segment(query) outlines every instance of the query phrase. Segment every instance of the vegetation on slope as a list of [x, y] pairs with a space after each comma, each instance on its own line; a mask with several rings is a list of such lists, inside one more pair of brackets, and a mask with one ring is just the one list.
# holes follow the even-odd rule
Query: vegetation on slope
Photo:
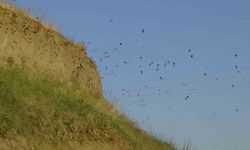
[[[57, 148], [72, 149], [81, 149], [88, 145], [93, 149], [111, 149], [139, 149], [158, 150], [162, 149], [171, 150], [174, 148], [170, 145], [160, 141], [155, 138], [148, 135], [138, 128], [125, 117], [121, 115], [104, 99], [97, 99], [76, 94], [72, 91], [67, 91], [62, 88], [59, 83], [33, 79], [22, 72], [18, 70], [8, 70], [0, 68], [0, 148], [6, 148], [13, 149], [15, 145], [19, 149], [35, 148], [33, 149], [53, 149]], [[93, 142], [96, 144], [87, 144]]]

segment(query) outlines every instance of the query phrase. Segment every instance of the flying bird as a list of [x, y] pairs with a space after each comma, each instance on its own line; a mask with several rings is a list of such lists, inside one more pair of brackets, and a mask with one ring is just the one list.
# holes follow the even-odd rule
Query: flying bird
[[185, 100], [188, 100], [189, 98], [189, 96], [187, 96], [186, 95]]
[[164, 67], [166, 67], [167, 63], [165, 60]]
[[174, 61], [173, 63], [173, 67], [175, 67], [176, 63]]
[[154, 61], [150, 62], [149, 66], [153, 65], [155, 63], [153, 62]]
[[145, 32], [143, 28], [142, 29], [142, 33], [144, 33]]

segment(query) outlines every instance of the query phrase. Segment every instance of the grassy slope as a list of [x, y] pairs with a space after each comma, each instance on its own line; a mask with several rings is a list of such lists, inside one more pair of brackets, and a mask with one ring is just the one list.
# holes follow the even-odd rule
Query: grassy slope
[[160, 149], [173, 150], [172, 146], [166, 143], [160, 141], [137, 128], [125, 117], [121, 115], [104, 99], [96, 99], [82, 95], [77, 95], [70, 91], [65, 91], [60, 85], [60, 83], [37, 80], [28, 76], [22, 72], [17, 70], [8, 70], [0, 68], [0, 149], [14, 149], [15, 145], [19, 149], [27, 149], [31, 148], [38, 149], [81, 149], [85, 148], [94, 149], [135, 149], [162, 150]]

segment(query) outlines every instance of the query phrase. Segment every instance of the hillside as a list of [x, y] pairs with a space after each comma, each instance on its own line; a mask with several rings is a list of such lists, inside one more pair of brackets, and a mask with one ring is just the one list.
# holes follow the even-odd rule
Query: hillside
[[4, 4], [0, 4], [0, 149], [9, 150], [15, 149], [19, 150], [38, 149], [58, 149], [62, 150], [73, 149], [105, 149], [130, 150], [134, 149], [157, 150], [174, 150], [172, 145], [161, 141], [143, 131], [137, 127], [103, 98], [101, 81], [95, 63], [87, 56], [84, 45], [75, 42], [66, 38], [58, 32], [49, 26], [43, 24], [38, 20], [31, 17], [28, 13], [8, 5]]
[[39, 20], [33, 18], [23, 11], [15, 9], [7, 5], [0, 5], [0, 38], [0, 64], [5, 67], [12, 68], [19, 68], [23, 71], [41, 78], [51, 78], [49, 79], [60, 81], [64, 83], [66, 87], [85, 92], [94, 96], [100, 97], [102, 93], [102, 88], [100, 78], [98, 72], [97, 72], [95, 63], [87, 56], [84, 45], [79, 44], [73, 41], [64, 38], [61, 34], [54, 30], [49, 26], [42, 25]]

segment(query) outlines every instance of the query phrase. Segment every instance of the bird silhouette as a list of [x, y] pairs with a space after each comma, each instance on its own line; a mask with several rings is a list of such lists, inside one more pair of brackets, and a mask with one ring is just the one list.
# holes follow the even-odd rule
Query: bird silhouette
[[166, 67], [167, 63], [165, 60], [164, 67]]
[[174, 63], [173, 61], [173, 67], [177, 66], [176, 65], [175, 61]]
[[186, 95], [185, 100], [188, 100], [189, 98], [189, 96], [187, 96]]
[[145, 32], [143, 28], [142, 29], [142, 33], [144, 33]]

